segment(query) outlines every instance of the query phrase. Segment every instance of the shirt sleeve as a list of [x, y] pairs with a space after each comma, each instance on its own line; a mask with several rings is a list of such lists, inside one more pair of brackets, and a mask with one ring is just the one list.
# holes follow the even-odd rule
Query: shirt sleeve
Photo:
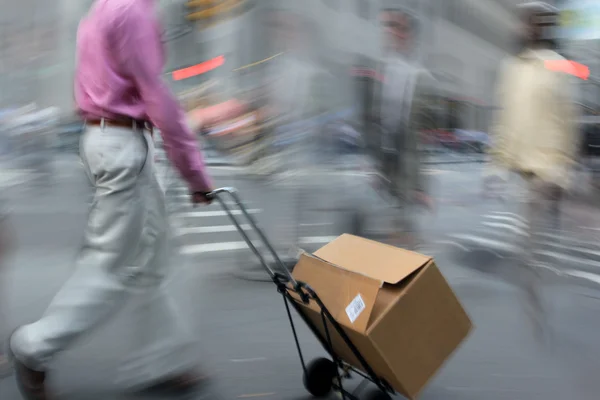
[[161, 76], [163, 68], [163, 49], [156, 21], [149, 10], [141, 10], [134, 5], [120, 13], [118, 20], [113, 25], [111, 39], [112, 49], [125, 75], [134, 81], [149, 118], [156, 127], [160, 129], [166, 153], [169, 159], [189, 185], [192, 192], [202, 192], [211, 190], [212, 186], [209, 176], [195, 136], [188, 126], [186, 116], [178, 102], [172, 94]]

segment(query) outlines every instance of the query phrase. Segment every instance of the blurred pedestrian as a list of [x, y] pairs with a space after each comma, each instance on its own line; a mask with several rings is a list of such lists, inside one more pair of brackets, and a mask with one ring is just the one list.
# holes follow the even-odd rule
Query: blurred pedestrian
[[570, 93], [569, 78], [567, 74], [548, 67], [548, 63], [565, 61], [556, 51], [554, 29], [557, 25], [558, 10], [552, 6], [541, 2], [523, 3], [518, 9], [523, 22], [523, 46], [517, 56], [508, 58], [502, 67], [497, 88], [499, 108], [492, 130], [493, 144], [491, 150], [492, 168], [511, 172], [516, 185], [514, 191], [525, 186], [526, 200], [520, 211], [526, 224], [525, 237], [516, 237], [523, 269], [532, 316], [539, 321], [543, 310], [539, 291], [540, 287], [535, 273], [539, 267], [536, 255], [541, 239], [539, 235], [546, 229], [559, 229], [558, 216], [561, 197], [570, 184], [569, 179], [576, 161], [578, 145], [574, 106]]
[[122, 364], [128, 384], [138, 389], [157, 384], [164, 388], [189, 389], [199, 382], [191, 339], [164, 285], [168, 269], [168, 226], [163, 193], [155, 175], [153, 142], [150, 135], [152, 124], [160, 129], [168, 157], [189, 185], [190, 201], [195, 204], [211, 203], [206, 194], [211, 191], [211, 183], [195, 137], [186, 124], [186, 116], [161, 79], [165, 58], [155, 0], [96, 0], [89, 13], [82, 21], [78, 29], [75, 85], [76, 103], [87, 125], [81, 140], [81, 157], [95, 193], [82, 248], [73, 275], [55, 297], [40, 320], [16, 329], [9, 341], [18, 384], [25, 398], [39, 400], [53, 398], [46, 384], [46, 374], [53, 359], [122, 308], [126, 300], [135, 298], [139, 306], [134, 313], [134, 341], [129, 361]]
[[380, 14], [380, 21], [385, 33], [385, 54], [381, 67], [381, 75], [383, 79], [380, 97], [381, 150], [380, 154], [381, 170], [387, 191], [394, 200], [396, 207], [396, 234], [401, 236], [399, 244], [408, 247], [416, 247], [420, 241], [415, 220], [414, 205], [419, 204], [429, 208], [433, 207], [423, 172], [422, 155], [419, 149], [419, 137], [421, 131], [435, 128], [435, 122], [429, 117], [433, 114], [426, 109], [431, 106], [426, 102], [426, 96], [434, 87], [434, 79], [415, 60], [417, 40], [417, 19], [401, 8], [384, 8]]
[[268, 62], [264, 103], [261, 115], [264, 122], [260, 141], [251, 167], [254, 173], [265, 178], [263, 182], [263, 191], [266, 195], [265, 204], [270, 208], [269, 221], [265, 222], [268, 236], [275, 238], [274, 244], [288, 266], [292, 267], [297, 261], [299, 239], [298, 228], [303, 210], [307, 207], [303, 194], [314, 180], [314, 176], [310, 182], [300, 179], [297, 173], [314, 166], [313, 129], [305, 122], [315, 114], [314, 83], [318, 72], [311, 54], [312, 25], [309, 17], [303, 13], [303, 3], [293, 1], [283, 4], [277, 0], [270, 3], [271, 8], [265, 14], [265, 26], [269, 29], [270, 49], [277, 56]]
[[299, 11], [292, 11], [281, 8], [273, 8], [267, 12], [265, 24], [270, 31], [271, 49], [277, 56], [268, 63], [266, 68], [267, 74], [264, 119], [276, 119], [273, 129], [269, 129], [269, 137], [264, 139], [267, 143], [268, 149], [255, 164], [257, 172], [267, 174], [289, 170], [305, 164], [301, 153], [304, 149], [301, 145], [309, 132], [303, 122], [315, 114], [314, 103], [314, 84], [317, 71], [311, 51], [311, 21]]

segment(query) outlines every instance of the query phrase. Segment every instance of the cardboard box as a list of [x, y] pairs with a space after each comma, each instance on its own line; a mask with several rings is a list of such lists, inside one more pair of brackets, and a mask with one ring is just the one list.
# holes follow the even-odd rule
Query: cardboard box
[[[308, 284], [317, 294], [375, 372], [399, 392], [410, 399], [415, 399], [429, 381], [466, 337], [472, 328], [471, 321], [432, 258], [424, 255], [350, 235], [342, 235], [311, 255], [303, 253], [292, 274], [297, 280]], [[360, 370], [365, 369], [330, 324], [327, 329], [332, 338], [334, 351], [345, 361]], [[311, 301], [308, 305], [300, 305], [301, 312], [311, 320], [322, 336], [326, 337], [319, 307]]]

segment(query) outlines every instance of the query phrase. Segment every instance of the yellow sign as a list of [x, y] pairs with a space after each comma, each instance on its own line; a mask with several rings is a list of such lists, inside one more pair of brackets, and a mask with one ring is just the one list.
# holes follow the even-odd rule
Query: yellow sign
[[217, 17], [222, 17], [235, 11], [239, 10], [241, 6], [245, 3], [245, 0], [191, 0], [186, 3], [187, 8], [195, 9], [186, 16], [188, 20], [196, 21], [209, 19]]

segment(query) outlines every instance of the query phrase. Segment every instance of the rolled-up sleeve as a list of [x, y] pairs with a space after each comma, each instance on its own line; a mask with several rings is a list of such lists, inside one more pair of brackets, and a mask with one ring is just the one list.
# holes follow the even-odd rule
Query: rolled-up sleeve
[[154, 125], [160, 129], [167, 155], [169, 159], [189, 185], [191, 192], [202, 192], [210, 190], [212, 186], [209, 176], [195, 136], [188, 126], [185, 114], [178, 102], [174, 97], [161, 76], [164, 65], [162, 43], [160, 39], [160, 35], [152, 15], [148, 15], [148, 11], [132, 4], [128, 9], [122, 11], [111, 29], [112, 50], [119, 61], [122, 71], [128, 78], [133, 80], [146, 109], [148, 116]]

